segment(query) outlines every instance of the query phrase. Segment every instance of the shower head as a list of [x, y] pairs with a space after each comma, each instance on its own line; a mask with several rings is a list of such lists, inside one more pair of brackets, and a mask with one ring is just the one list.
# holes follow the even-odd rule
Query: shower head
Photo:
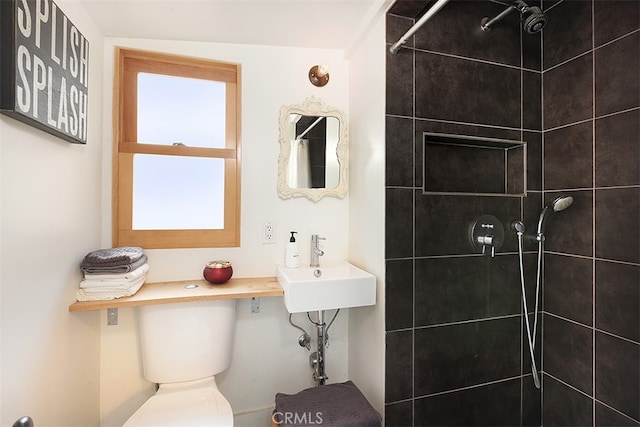
[[539, 235], [543, 234], [544, 227], [544, 223], [547, 214], [550, 210], [554, 212], [559, 212], [564, 210], [568, 208], [573, 202], [573, 197], [565, 195], [561, 195], [555, 199], [550, 203], [544, 207], [539, 217], [537, 233]]
[[521, 14], [523, 22], [523, 28], [527, 33], [532, 34], [540, 32], [546, 24], [546, 17], [539, 7], [529, 7], [528, 4], [521, 0], [516, 0], [498, 15], [491, 19], [484, 17], [481, 22], [481, 30], [486, 31], [491, 30], [491, 26], [501, 20], [514, 10], [517, 10]]
[[562, 195], [553, 200], [551, 204], [552, 209], [556, 212], [559, 212], [564, 210], [570, 206], [573, 202], [573, 197], [564, 195]]
[[539, 7], [529, 7], [527, 13], [531, 14], [524, 20], [523, 27], [526, 32], [530, 34], [534, 34], [539, 32], [543, 29], [546, 24], [546, 17]]

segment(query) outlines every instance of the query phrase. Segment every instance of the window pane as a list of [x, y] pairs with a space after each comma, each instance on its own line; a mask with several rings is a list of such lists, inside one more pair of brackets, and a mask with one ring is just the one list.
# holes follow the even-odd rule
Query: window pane
[[137, 142], [142, 143], [168, 145], [179, 143], [192, 147], [225, 148], [225, 98], [226, 88], [224, 82], [146, 73], [138, 73], [138, 103]]
[[224, 160], [210, 158], [135, 154], [134, 159], [133, 186], [133, 230], [200, 229], [224, 229]]

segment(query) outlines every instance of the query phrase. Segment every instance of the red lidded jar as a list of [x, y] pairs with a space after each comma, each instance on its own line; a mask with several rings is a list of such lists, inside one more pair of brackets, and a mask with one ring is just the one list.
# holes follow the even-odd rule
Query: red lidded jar
[[216, 260], [207, 263], [204, 269], [203, 275], [205, 279], [209, 282], [213, 284], [221, 284], [226, 282], [232, 277], [233, 271], [230, 261]]

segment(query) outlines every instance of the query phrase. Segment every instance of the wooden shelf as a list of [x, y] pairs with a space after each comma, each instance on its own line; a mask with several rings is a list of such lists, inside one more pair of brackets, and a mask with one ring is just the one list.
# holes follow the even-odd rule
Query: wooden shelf
[[[204, 280], [194, 280], [151, 283], [145, 283], [137, 293], [132, 296], [103, 301], [97, 301], [75, 302], [69, 306], [69, 312], [97, 310], [101, 309], [125, 307], [195, 301], [202, 301], [220, 299], [235, 299], [259, 297], [283, 296], [283, 291], [275, 277], [259, 277], [255, 278], [233, 278], [221, 285], [214, 285]], [[199, 286], [193, 289], [185, 289], [186, 284], [194, 284]]]

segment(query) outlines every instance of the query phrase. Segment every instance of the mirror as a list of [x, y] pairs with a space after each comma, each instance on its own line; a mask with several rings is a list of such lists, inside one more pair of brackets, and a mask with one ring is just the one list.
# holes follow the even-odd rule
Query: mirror
[[303, 104], [283, 106], [280, 111], [280, 153], [278, 163], [278, 193], [281, 198], [302, 197], [315, 201], [328, 196], [342, 198], [346, 195], [348, 184], [348, 128], [344, 114], [339, 110], [327, 106], [318, 98], [310, 96]]

